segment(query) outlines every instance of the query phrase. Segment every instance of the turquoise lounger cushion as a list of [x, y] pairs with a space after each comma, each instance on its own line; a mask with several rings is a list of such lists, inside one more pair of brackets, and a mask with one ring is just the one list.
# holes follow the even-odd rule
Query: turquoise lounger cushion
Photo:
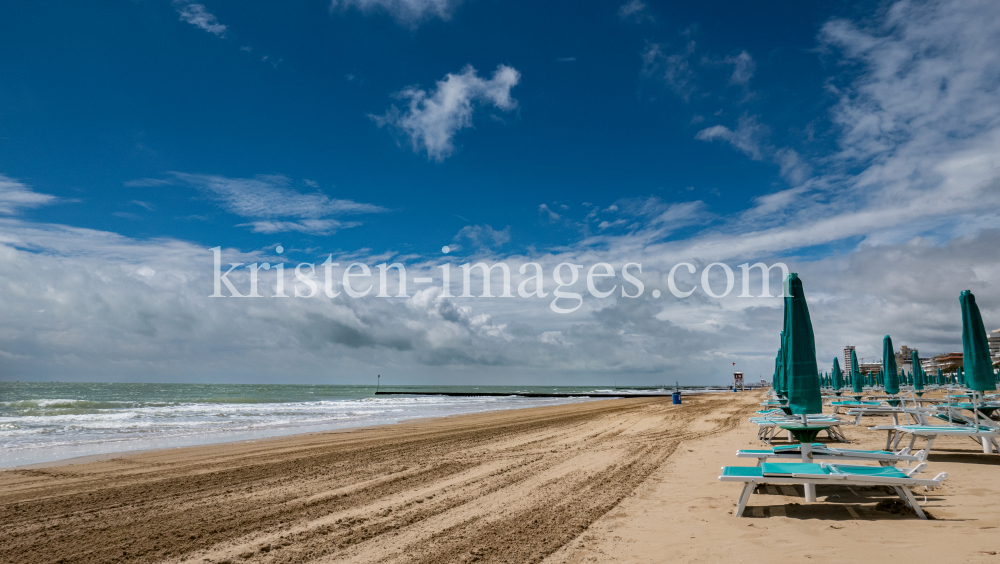
[[889, 478], [908, 478], [906, 474], [893, 467], [866, 466], [850, 465], [845, 465], [837, 464], [836, 467], [840, 472], [853, 475], [872, 476], [877, 476]]
[[[973, 433], [977, 432], [972, 427], [960, 426], [953, 427], [941, 426], [900, 426], [900, 428], [910, 431], [929, 432], [955, 432], [959, 431]], [[997, 429], [983, 426], [979, 427], [980, 432], [987, 432], [994, 431]]]
[[[788, 451], [800, 452], [801, 446], [802, 445], [797, 444], [793, 445], [775, 446], [772, 450], [776, 453]], [[821, 449], [826, 448], [826, 445], [822, 443], [811, 443], [812, 449]]]
[[812, 463], [772, 463], [764, 462], [761, 467], [763, 475], [784, 476], [788, 476], [792, 474], [812, 474], [817, 475], [824, 474], [828, 474], [830, 470], [823, 468], [820, 464]]
[[746, 477], [762, 477], [762, 472], [760, 467], [744, 467], [723, 467], [723, 476]]

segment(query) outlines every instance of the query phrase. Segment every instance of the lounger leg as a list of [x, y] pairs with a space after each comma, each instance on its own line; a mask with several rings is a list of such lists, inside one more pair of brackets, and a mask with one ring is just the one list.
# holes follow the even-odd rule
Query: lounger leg
[[816, 484], [808, 483], [804, 484], [805, 496], [805, 502], [816, 502]]
[[736, 513], [736, 517], [742, 517], [744, 511], [751, 495], [756, 487], [755, 482], [747, 482], [740, 496]]
[[992, 446], [990, 437], [984, 436], [980, 437], [984, 453], [988, 454], [992, 454]]
[[916, 435], [911, 435], [911, 439], [909, 445], [910, 450], [912, 451], [915, 443], [916, 437]]
[[897, 489], [900, 493], [900, 497], [913, 509], [919, 518], [926, 520], [927, 518], [925, 514], [915, 498], [909, 488], [905, 487], [897, 487]]
[[902, 487], [898, 486], [891, 486], [896, 493], [907, 506], [911, 506], [909, 499], [906, 496], [904, 492]]
[[894, 431], [894, 430], [891, 429], [887, 431], [887, 439], [886, 446], [884, 450], [890, 450], [891, 443]]

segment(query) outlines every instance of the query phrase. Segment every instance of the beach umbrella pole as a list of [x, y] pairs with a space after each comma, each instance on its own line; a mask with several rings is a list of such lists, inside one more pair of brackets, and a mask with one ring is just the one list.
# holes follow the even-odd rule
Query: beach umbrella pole
[[[974, 427], [978, 433], [979, 428], [978, 417], [978, 400], [979, 392], [973, 390], [972, 394], [973, 410]], [[989, 437], [981, 436], [980, 440], [985, 454], [992, 454], [992, 446]]]
[[[800, 441], [800, 449], [803, 463], [812, 463], [811, 446], [811, 441]], [[807, 502], [816, 502], [816, 484], [810, 483], [804, 484], [805, 500]], [[801, 414], [802, 426], [808, 426], [807, 414]]]

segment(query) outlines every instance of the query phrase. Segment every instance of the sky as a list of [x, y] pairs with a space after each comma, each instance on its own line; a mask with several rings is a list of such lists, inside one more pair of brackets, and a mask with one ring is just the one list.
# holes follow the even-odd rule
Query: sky
[[[850, 343], [865, 358], [879, 357], [884, 334], [927, 355], [961, 350], [960, 290], [974, 291], [989, 331], [1000, 323], [1000, 3], [976, 0], [875, 2], [502, 2], [491, 0], [335, 0], [286, 3], [214, 0], [120, 0], [98, 4], [5, 2], [0, 31], [0, 380], [364, 383], [379, 373], [388, 384], [726, 384], [735, 370], [770, 380], [781, 327], [780, 268], [771, 271], [771, 297], [763, 297], [758, 272], [745, 293], [743, 264], [782, 264], [802, 278], [815, 331], [821, 371]], [[227, 268], [237, 293], [250, 293], [251, 264], [283, 265], [283, 300], [275, 268], [257, 271], [261, 298], [211, 297]], [[501, 269], [491, 269], [492, 299], [475, 273], [463, 299], [462, 263], [510, 268], [513, 297], [500, 297]], [[366, 297], [349, 297], [342, 274], [351, 263], [365, 264], [373, 276], [354, 278], [354, 287], [375, 286]], [[407, 290], [392, 269], [381, 293], [377, 264], [405, 267]], [[451, 298], [442, 291], [445, 264], [450, 265]], [[536, 263], [545, 280], [524, 287]], [[587, 274], [613, 271], [590, 289]]]

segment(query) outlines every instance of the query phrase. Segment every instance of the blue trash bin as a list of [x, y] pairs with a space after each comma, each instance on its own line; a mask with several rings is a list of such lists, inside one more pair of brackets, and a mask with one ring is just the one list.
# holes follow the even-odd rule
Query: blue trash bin
[[672, 403], [675, 405], [679, 405], [682, 403], [681, 400], [681, 392], [677, 391], [672, 393]]

